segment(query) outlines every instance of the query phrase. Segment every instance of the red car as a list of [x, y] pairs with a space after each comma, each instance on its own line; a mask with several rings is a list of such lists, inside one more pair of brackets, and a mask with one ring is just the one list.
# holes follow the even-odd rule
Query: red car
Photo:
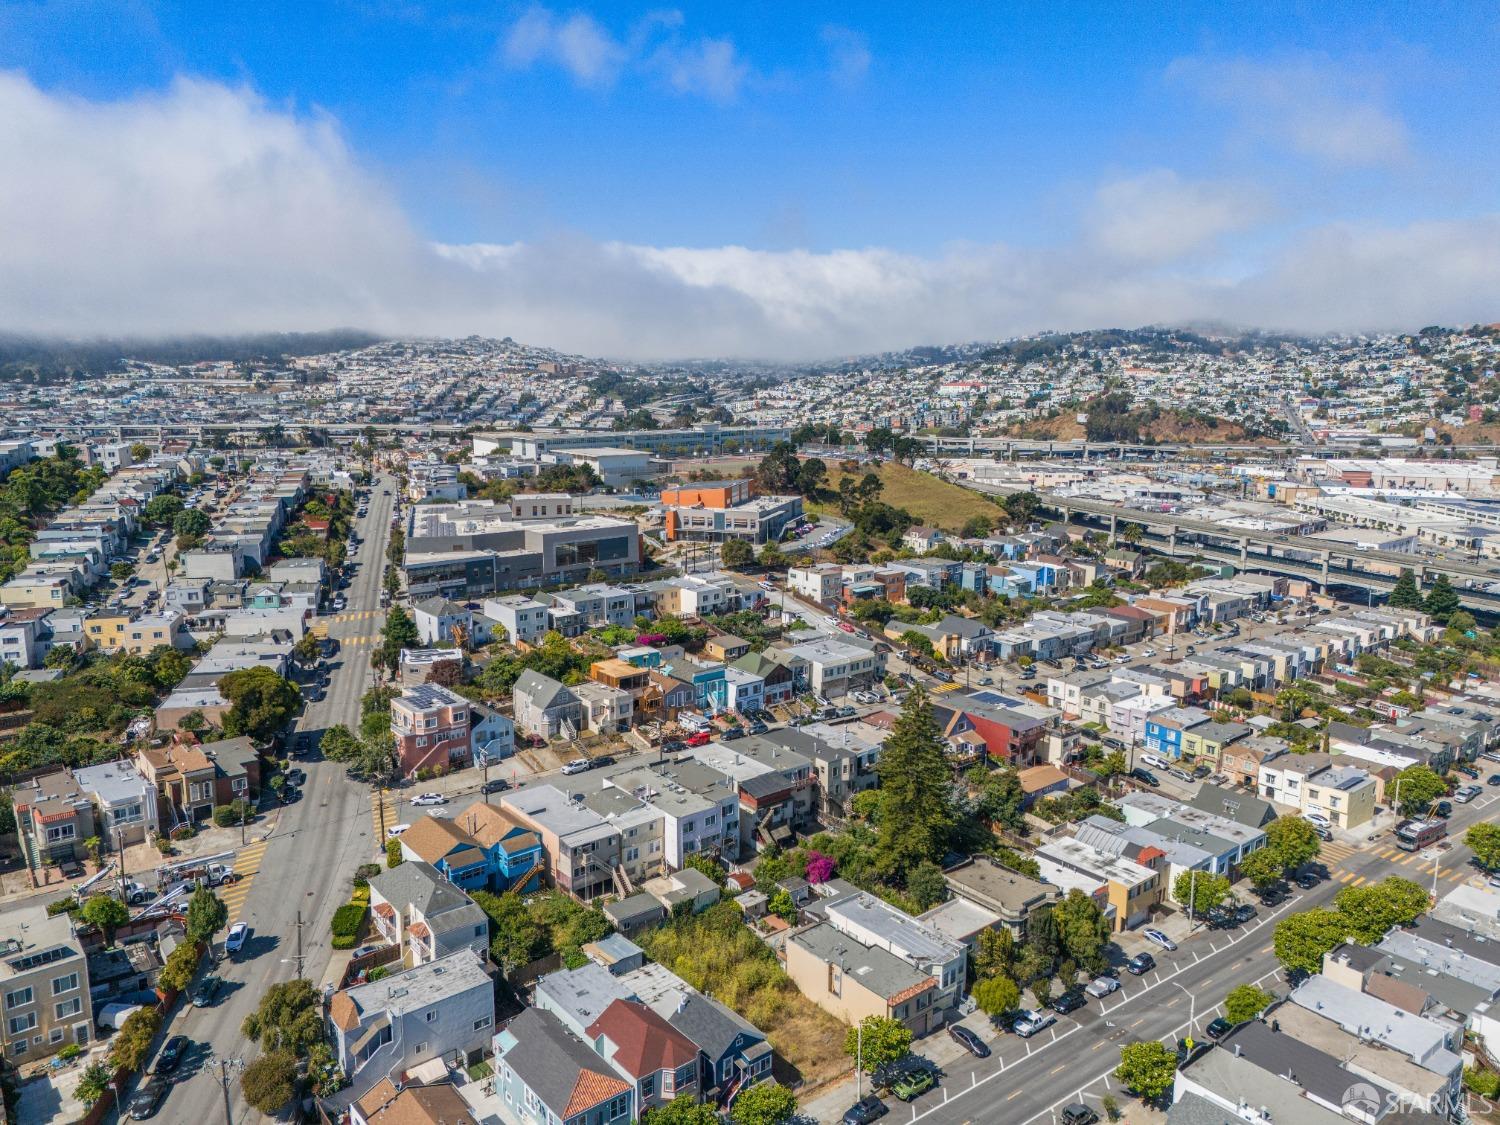
[[698, 731], [687, 738], [686, 742], [688, 746], [693, 747], [701, 746], [707, 744], [711, 739], [711, 734], [707, 731]]
[[854, 633], [856, 630], [852, 625], [844, 621], [838, 622], [838, 627], [847, 633]]

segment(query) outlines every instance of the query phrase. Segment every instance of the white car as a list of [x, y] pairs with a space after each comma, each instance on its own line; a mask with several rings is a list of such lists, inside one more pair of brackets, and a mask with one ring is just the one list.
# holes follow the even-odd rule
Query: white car
[[561, 768], [561, 773], [565, 775], [575, 775], [589, 770], [592, 764], [590, 760], [586, 758], [578, 758], [565, 763]]
[[1156, 651], [1151, 648], [1142, 649], [1139, 655], [1145, 658], [1152, 658], [1156, 656]]
[[1117, 979], [1109, 976], [1098, 976], [1085, 987], [1085, 992], [1091, 996], [1101, 998], [1109, 995], [1120, 989], [1121, 985]]
[[387, 829], [386, 834], [387, 839], [391, 839], [396, 838], [407, 832], [412, 825], [405, 823], [401, 823], [392, 826]]
[[448, 803], [448, 798], [438, 793], [430, 792], [419, 795], [411, 799], [410, 803], [417, 806], [438, 805], [442, 805]]
[[240, 922], [231, 927], [227, 935], [225, 947], [228, 954], [236, 954], [241, 951], [248, 938], [249, 928], [247, 924]]
[[1308, 811], [1303, 813], [1303, 818], [1318, 827], [1325, 829], [1331, 828], [1331, 822], [1327, 817], [1320, 813], [1313, 811]]
[[1174, 951], [1178, 948], [1177, 944], [1161, 931], [1154, 929], [1146, 929], [1141, 932], [1147, 940], [1168, 951]]

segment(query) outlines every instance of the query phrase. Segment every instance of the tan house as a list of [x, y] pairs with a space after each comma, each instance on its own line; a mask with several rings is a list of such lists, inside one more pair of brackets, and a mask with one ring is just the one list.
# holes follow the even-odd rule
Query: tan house
[[210, 817], [217, 799], [216, 764], [199, 747], [182, 744], [171, 744], [161, 748], [146, 747], [137, 752], [134, 760], [142, 775], [156, 788], [159, 808], [158, 819], [166, 832], [180, 825], [202, 822]]
[[0, 1047], [7, 1061], [19, 1067], [54, 1054], [68, 1044], [88, 1045], [93, 1018], [86, 958], [81, 944], [74, 935], [70, 915], [65, 913], [50, 917], [43, 906], [8, 908], [4, 936], [0, 938], [0, 1031]]
[[11, 795], [19, 842], [28, 867], [34, 871], [51, 863], [81, 860], [86, 854], [85, 842], [96, 834], [95, 806], [68, 770], [58, 770], [32, 779], [17, 786]]
[[932, 1001], [939, 984], [933, 977], [879, 946], [865, 945], [827, 924], [819, 924], [789, 936], [784, 947], [785, 969], [804, 996], [844, 1022], [855, 1026], [871, 1015], [897, 1019], [911, 1028], [914, 1034], [923, 1034], [932, 1027]]

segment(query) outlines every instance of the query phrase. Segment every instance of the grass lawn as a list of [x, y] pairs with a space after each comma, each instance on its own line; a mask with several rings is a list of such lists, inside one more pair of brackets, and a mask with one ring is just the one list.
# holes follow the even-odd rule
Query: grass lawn
[[[968, 519], [982, 514], [998, 522], [1005, 521], [1004, 511], [984, 495], [932, 475], [886, 461], [876, 471], [884, 486], [880, 500], [910, 512], [920, 523], [956, 533]], [[850, 475], [839, 470], [836, 464], [830, 462], [829, 489], [835, 493], [842, 478]], [[808, 504], [809, 512], [837, 515], [837, 504]], [[857, 480], [864, 476], [861, 472], [853, 477]]]

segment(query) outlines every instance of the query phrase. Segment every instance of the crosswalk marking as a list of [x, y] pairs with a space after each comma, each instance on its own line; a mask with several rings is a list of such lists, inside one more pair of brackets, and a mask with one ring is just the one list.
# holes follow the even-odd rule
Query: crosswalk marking
[[378, 799], [372, 801], [372, 827], [378, 848], [384, 848], [385, 830], [398, 823], [399, 807], [399, 799], [394, 791], [382, 790]]
[[259, 871], [268, 842], [263, 840], [246, 846], [236, 857], [233, 868], [239, 878], [231, 885], [218, 888], [218, 895], [228, 911], [229, 922], [233, 924], [238, 918], [248, 897], [251, 886]]
[[357, 621], [369, 620], [380, 616], [383, 611], [379, 610], [367, 610], [363, 611], [351, 611], [335, 614], [325, 620], [337, 623], [345, 623]]
[[943, 683], [938, 685], [931, 689], [931, 694], [939, 694], [958, 690], [959, 686], [955, 683], [951, 684], [947, 683]]

